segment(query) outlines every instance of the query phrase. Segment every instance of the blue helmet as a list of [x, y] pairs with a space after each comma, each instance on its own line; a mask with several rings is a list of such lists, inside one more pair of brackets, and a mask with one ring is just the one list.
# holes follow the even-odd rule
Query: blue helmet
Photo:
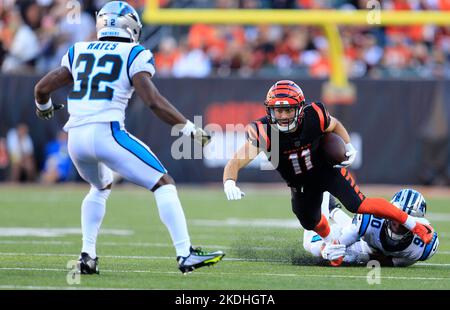
[[105, 4], [97, 14], [96, 18], [97, 38], [99, 39], [107, 37], [113, 37], [127, 39], [131, 42], [138, 43], [141, 32], [142, 25], [138, 14], [134, 8], [127, 3], [122, 1], [113, 1]]

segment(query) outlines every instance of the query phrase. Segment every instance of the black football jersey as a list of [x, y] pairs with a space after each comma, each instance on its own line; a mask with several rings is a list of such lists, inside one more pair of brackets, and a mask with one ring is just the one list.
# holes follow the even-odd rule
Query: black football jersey
[[265, 152], [271, 162], [288, 184], [288, 186], [295, 186], [301, 184], [318, 168], [327, 165], [318, 149], [320, 139], [330, 123], [330, 117], [328, 111], [322, 103], [318, 102], [305, 105], [301, 117], [301, 121], [296, 130], [292, 132], [283, 132], [279, 131], [276, 125], [270, 124], [266, 117], [261, 118], [251, 123], [247, 128], [247, 139], [261, 150]]

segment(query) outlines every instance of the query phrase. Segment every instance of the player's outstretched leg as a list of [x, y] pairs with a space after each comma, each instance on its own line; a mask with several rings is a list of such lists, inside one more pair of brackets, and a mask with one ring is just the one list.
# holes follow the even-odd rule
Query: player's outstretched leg
[[169, 231], [175, 248], [180, 271], [184, 273], [192, 271], [201, 267], [213, 265], [219, 262], [225, 255], [222, 251], [218, 251], [210, 253], [204, 252], [199, 249], [192, 248], [185, 217], [177, 192], [173, 179], [169, 176], [165, 174], [153, 189], [161, 220], [165, 225]]
[[81, 214], [82, 237], [83, 242], [80, 259], [79, 260], [79, 269], [81, 274], [99, 274], [98, 265], [98, 259], [96, 253], [96, 241], [101, 224], [105, 214], [106, 202], [111, 192], [109, 184], [104, 190], [100, 190], [92, 186], [89, 192], [84, 199], [82, 203]]
[[314, 227], [313, 231], [317, 233], [325, 242], [330, 242], [332, 241], [330, 231], [331, 233], [331, 231], [328, 220], [322, 213], [320, 222]]
[[358, 209], [357, 213], [368, 214], [372, 214], [376, 216], [392, 220], [402, 224], [412, 232], [412, 233], [417, 235], [427, 244], [431, 241], [434, 233], [434, 229], [429, 225], [423, 224], [416, 221], [415, 219], [399, 209], [386, 200], [381, 198], [366, 198], [362, 203]]
[[369, 198], [364, 196], [361, 192], [353, 177], [346, 168], [342, 168], [339, 170], [334, 170], [327, 171], [329, 174], [328, 182], [327, 186], [332, 194], [340, 200], [348, 210], [354, 213], [367, 214], [371, 214], [383, 218], [392, 220], [402, 224], [412, 232], [418, 235], [427, 245], [432, 239], [434, 231], [431, 226], [422, 224], [418, 222], [413, 218], [386, 200], [381, 198]]

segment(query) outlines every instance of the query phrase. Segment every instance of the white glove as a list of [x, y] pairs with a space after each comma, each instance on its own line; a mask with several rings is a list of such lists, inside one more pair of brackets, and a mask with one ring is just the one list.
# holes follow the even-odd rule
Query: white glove
[[321, 249], [321, 253], [322, 257], [326, 260], [333, 261], [338, 259], [344, 256], [346, 251], [346, 246], [342, 244], [329, 243], [325, 243]]
[[185, 125], [181, 130], [181, 131], [184, 135], [189, 136], [195, 141], [203, 146], [205, 146], [210, 143], [211, 139], [211, 135], [201, 128], [196, 126], [195, 124], [188, 120]]
[[224, 186], [224, 191], [226, 195], [228, 200], [238, 200], [245, 196], [245, 192], [244, 194], [236, 185], [235, 181], [230, 179], [229, 179], [225, 181]]
[[333, 166], [335, 168], [342, 168], [350, 166], [355, 160], [356, 158], [357, 151], [351, 143], [348, 143], [345, 145], [346, 151], [345, 155], [347, 156], [347, 160], [344, 161], [337, 165]]

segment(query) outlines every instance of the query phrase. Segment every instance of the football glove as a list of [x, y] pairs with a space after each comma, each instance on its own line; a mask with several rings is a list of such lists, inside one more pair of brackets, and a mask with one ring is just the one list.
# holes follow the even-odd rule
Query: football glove
[[[47, 120], [51, 119], [54, 115], [54, 111], [57, 110], [64, 108], [64, 104], [62, 104], [54, 106], [51, 101], [51, 98], [48, 103], [44, 105], [39, 105], [36, 101], [36, 114], [39, 118], [43, 120]], [[44, 107], [44, 108], [43, 110], [42, 107]], [[47, 106], [49, 107], [45, 108]]]
[[334, 243], [335, 242], [331, 243], [325, 243], [321, 249], [321, 253], [322, 257], [326, 260], [333, 261], [338, 259], [344, 256], [346, 251], [346, 246], [342, 244]]
[[240, 200], [244, 195], [245, 197], [245, 193], [240, 190], [238, 186], [237, 188], [235, 181], [230, 179], [229, 179], [225, 181], [224, 186], [224, 191], [226, 195], [228, 200]]
[[342, 168], [350, 166], [355, 160], [356, 158], [357, 151], [351, 143], [347, 143], [345, 146], [346, 152], [345, 154], [347, 158], [348, 159], [344, 161], [339, 164], [334, 166], [334, 168]]
[[211, 135], [207, 133], [204, 129], [197, 127], [195, 127], [195, 131], [191, 133], [191, 138], [195, 141], [200, 144], [204, 147], [205, 146], [211, 142]]
[[54, 115], [54, 109], [53, 104], [50, 108], [43, 110], [38, 109], [40, 108], [36, 108], [36, 114], [39, 118], [43, 120], [47, 120], [51, 119]]
[[201, 128], [196, 126], [195, 124], [188, 120], [185, 125], [181, 130], [181, 131], [184, 135], [189, 136], [195, 141], [204, 147], [205, 146], [211, 141], [211, 135]]

